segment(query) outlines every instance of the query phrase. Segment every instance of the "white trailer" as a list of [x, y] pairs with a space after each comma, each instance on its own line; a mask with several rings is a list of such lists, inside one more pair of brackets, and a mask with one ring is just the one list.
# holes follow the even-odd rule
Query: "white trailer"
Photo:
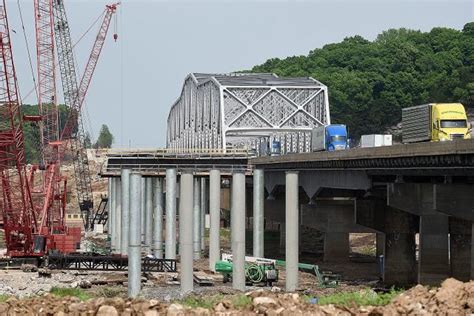
[[361, 138], [361, 147], [364, 148], [374, 147], [391, 146], [392, 144], [392, 135], [388, 134], [386, 135], [378, 134], [372, 134], [368, 135], [362, 135]]
[[326, 150], [326, 146], [325, 131], [326, 127], [324, 126], [318, 126], [320, 127], [315, 127], [312, 131], [312, 145], [311, 147], [312, 151], [322, 151]]

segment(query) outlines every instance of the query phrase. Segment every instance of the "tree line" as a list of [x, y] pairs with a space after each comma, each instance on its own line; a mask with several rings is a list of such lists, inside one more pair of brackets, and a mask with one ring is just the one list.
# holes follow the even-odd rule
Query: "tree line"
[[272, 72], [285, 77], [313, 77], [328, 86], [332, 123], [346, 124], [353, 138], [363, 134], [382, 133], [388, 128], [400, 122], [402, 108], [415, 105], [436, 102], [461, 102], [467, 107], [474, 107], [474, 21], [464, 25], [462, 31], [448, 28], [437, 27], [428, 32], [424, 32], [402, 28], [383, 31], [372, 42], [360, 36], [347, 37], [340, 43], [327, 44], [321, 48], [311, 50], [307, 56], [294, 56], [283, 59], [273, 58], [260, 65], [254, 67], [248, 72]]
[[[38, 163], [40, 160], [40, 148], [41, 145], [40, 130], [37, 122], [25, 122], [23, 123], [25, 150], [25, 155], [27, 163]], [[113, 145], [114, 138], [107, 125], [103, 124], [101, 128], [96, 142], [92, 143], [91, 137], [89, 133], [86, 133], [84, 144], [85, 148], [109, 148]], [[69, 110], [64, 104], [58, 105], [59, 121], [59, 130], [62, 131], [63, 129], [69, 114]], [[22, 104], [22, 114], [28, 116], [39, 115], [38, 105]]]

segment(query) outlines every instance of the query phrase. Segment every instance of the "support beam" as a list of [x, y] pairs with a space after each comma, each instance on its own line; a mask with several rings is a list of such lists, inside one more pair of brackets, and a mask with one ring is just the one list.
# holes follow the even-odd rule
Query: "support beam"
[[132, 173], [130, 177], [130, 216], [128, 258], [128, 297], [134, 298], [139, 295], [141, 287], [141, 230], [141, 200], [142, 178], [140, 174]]
[[176, 188], [177, 182], [176, 173], [176, 169], [172, 168], [166, 170], [166, 227], [165, 250], [165, 259], [176, 259]]
[[420, 216], [419, 251], [418, 283], [425, 285], [438, 285], [445, 279], [449, 277], [448, 238], [448, 216], [441, 214], [429, 214]]
[[242, 172], [234, 172], [232, 180], [231, 207], [231, 232], [233, 263], [233, 273], [232, 278], [233, 284], [233, 288], [241, 291], [245, 291], [245, 222], [246, 200], [245, 195], [246, 191], [245, 184], [245, 174]]
[[201, 202], [200, 179], [196, 177], [194, 179], [193, 208], [193, 219], [194, 217], [193, 224], [193, 257], [195, 260], [201, 258]]
[[154, 184], [153, 188], [154, 192], [153, 215], [153, 254], [155, 257], [160, 259], [163, 258], [163, 201], [164, 203], [163, 194], [163, 178], [154, 178]]
[[286, 199], [285, 203], [286, 233], [286, 249], [285, 253], [286, 267], [286, 291], [292, 292], [298, 289], [298, 272], [299, 250], [299, 189], [298, 172], [294, 171], [288, 171], [286, 174]]
[[122, 169], [121, 172], [121, 197], [122, 195], [121, 208], [122, 217], [121, 222], [121, 249], [120, 253], [123, 255], [127, 255], [128, 251], [129, 239], [129, 221], [130, 215], [129, 217], [130, 211], [130, 177], [131, 169]]
[[182, 294], [187, 294], [193, 291], [193, 234], [189, 234], [189, 228], [193, 226], [193, 174], [190, 172], [183, 172], [181, 176], [180, 185], [180, 204], [179, 209], [180, 217], [180, 232], [179, 236], [180, 240], [180, 249], [181, 263], [180, 267], [181, 271], [181, 277], [180, 281]]
[[255, 169], [253, 173], [253, 255], [256, 257], [264, 257], [264, 173], [263, 169]]
[[221, 178], [220, 171], [216, 169], [210, 170], [209, 191], [209, 207], [210, 217], [209, 260], [209, 269], [215, 272], [215, 264], [220, 258], [220, 200]]
[[145, 232], [144, 249], [145, 253], [149, 254], [151, 253], [151, 249], [153, 230], [153, 178], [145, 178], [145, 199], [146, 197], [145, 205], [145, 217], [146, 215], [145, 224]]

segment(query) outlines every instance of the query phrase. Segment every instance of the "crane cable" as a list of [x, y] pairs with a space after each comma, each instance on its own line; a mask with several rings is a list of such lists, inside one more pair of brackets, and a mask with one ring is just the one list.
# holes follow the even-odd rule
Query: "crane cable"
[[[35, 74], [33, 67], [33, 64], [30, 51], [28, 40], [26, 34], [26, 30], [24, 25], [24, 21], [21, 7], [20, 2], [20, 0], [17, 0], [17, 4], [19, 12], [19, 14], [21, 22], [22, 30], [27, 50], [31, 73], [34, 86], [35, 87], [26, 94], [25, 99], [34, 91], [36, 92], [36, 96], [38, 101], [37, 103], [39, 103], [39, 93], [37, 84]], [[18, 86], [18, 91], [20, 91], [19, 87]], [[20, 96], [20, 101], [21, 99], [21, 94]]]
[[104, 10], [96, 19], [89, 27], [80, 37], [73, 46], [72, 48], [74, 49], [76, 45], [80, 44], [79, 43], [90, 31], [105, 14], [106, 12], [106, 10]]

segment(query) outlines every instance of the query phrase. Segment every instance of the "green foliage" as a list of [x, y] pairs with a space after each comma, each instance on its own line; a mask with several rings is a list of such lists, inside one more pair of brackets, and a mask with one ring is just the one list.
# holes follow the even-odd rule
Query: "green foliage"
[[109, 129], [107, 125], [103, 124], [100, 131], [99, 136], [96, 143], [94, 147], [97, 148], [110, 148], [114, 140], [114, 138]]
[[[320, 297], [318, 303], [320, 305], [326, 305], [331, 304], [339, 306], [383, 306], [389, 304], [393, 298], [400, 294], [403, 290], [397, 290], [392, 288], [389, 292], [385, 293], [377, 293], [370, 289], [367, 289], [355, 292], [342, 292], [333, 294], [326, 296]], [[309, 301], [309, 298], [306, 299]]]
[[[39, 124], [36, 122], [26, 122], [26, 120], [23, 124], [25, 145], [25, 154], [27, 163], [38, 163], [40, 159], [41, 142]], [[59, 119], [59, 130], [62, 131], [66, 122], [68, 115], [68, 109], [64, 104], [58, 105]], [[22, 115], [31, 116], [35, 116], [39, 115], [38, 105], [33, 105], [23, 104], [21, 108]]]
[[88, 294], [88, 293], [81, 289], [77, 288], [69, 288], [53, 287], [50, 292], [52, 294], [59, 297], [63, 297], [70, 296], [77, 297], [82, 301], [84, 301], [92, 297]]
[[1, 294], [0, 297], [0, 303], [3, 303], [7, 301], [10, 297], [11, 296], [7, 295]]
[[88, 149], [91, 149], [92, 148], [92, 144], [90, 136], [90, 134], [86, 132], [86, 134], [84, 140], [84, 147]]
[[426, 32], [404, 29], [392, 29], [382, 32], [373, 42], [358, 36], [346, 38], [341, 42], [326, 45], [322, 48], [313, 50], [306, 56], [295, 56], [282, 59], [275, 58], [267, 60], [264, 64], [254, 67], [251, 72], [273, 72], [280, 76], [310, 76], [328, 85], [332, 122], [347, 124], [353, 137], [358, 137], [362, 134], [383, 132], [386, 128], [401, 121], [401, 108], [431, 102], [460, 102], [469, 107], [474, 107], [474, 21], [465, 25], [462, 31], [446, 28], [433, 28], [430, 32]]
[[252, 304], [252, 298], [246, 295], [242, 294], [238, 295], [236, 295], [232, 297], [232, 305], [236, 308], [238, 309], [243, 308]]

